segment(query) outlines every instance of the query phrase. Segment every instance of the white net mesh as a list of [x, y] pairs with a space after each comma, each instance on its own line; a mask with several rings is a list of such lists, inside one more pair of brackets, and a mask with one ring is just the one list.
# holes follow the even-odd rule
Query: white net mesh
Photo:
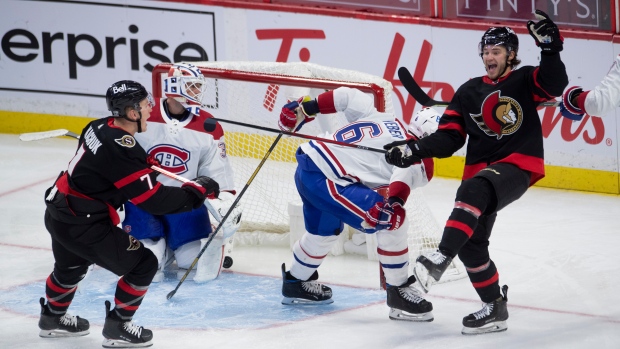
[[[201, 68], [209, 83], [204, 101], [205, 110], [218, 118], [276, 129], [281, 108], [287, 101], [308, 95], [314, 98], [324, 91], [341, 86], [355, 87], [374, 95], [377, 109], [394, 114], [391, 83], [377, 76], [355, 71], [326, 67], [309, 63], [237, 62], [191, 62]], [[271, 243], [287, 245], [290, 241], [281, 235], [289, 232], [289, 216], [287, 208], [289, 202], [301, 202], [293, 180], [296, 166], [294, 155], [298, 145], [308, 140], [290, 137], [283, 137], [253, 180], [241, 200], [243, 206], [242, 227], [236, 235], [235, 244], [258, 244]], [[277, 133], [221, 122], [224, 129], [228, 155], [232, 162], [238, 192], [243, 188], [274, 141]], [[413, 260], [421, 253], [435, 251], [440, 238], [441, 230], [418, 190], [414, 190], [406, 206], [411, 222], [409, 234], [410, 254]], [[306, 124], [300, 133], [315, 136], [325, 131], [333, 131], [346, 122], [344, 116], [336, 114], [329, 118], [317, 118], [317, 122]], [[154, 96], [161, 96], [161, 74], [168, 69], [155, 69]]]

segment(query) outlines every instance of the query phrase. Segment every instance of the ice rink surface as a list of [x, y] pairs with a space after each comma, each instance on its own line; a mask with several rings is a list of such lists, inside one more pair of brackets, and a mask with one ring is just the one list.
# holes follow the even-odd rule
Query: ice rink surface
[[[152, 286], [135, 318], [136, 323], [154, 330], [154, 348], [313, 348], [477, 348], [620, 348], [620, 227], [620, 196], [532, 188], [518, 201], [500, 212], [491, 239], [491, 256], [499, 270], [501, 284], [509, 284], [508, 303], [510, 315], [507, 332], [475, 336], [460, 335], [462, 318], [482, 307], [468, 279], [436, 285], [426, 298], [433, 303], [435, 320], [429, 323], [389, 321], [384, 292], [378, 290], [378, 263], [355, 255], [329, 256], [319, 270], [321, 281], [333, 287], [335, 303], [325, 306], [293, 307], [280, 305], [280, 264], [291, 261], [292, 253], [284, 247], [236, 247], [233, 253], [234, 265], [215, 282], [201, 285], [186, 281], [170, 302], [164, 297], [177, 283], [172, 278]], [[21, 142], [16, 135], [0, 135], [0, 279], [0, 348], [101, 348], [105, 300], [113, 300], [115, 276], [97, 267], [76, 296], [70, 311], [91, 321], [91, 335], [79, 338], [45, 339], [38, 337], [39, 297], [44, 296], [44, 282], [53, 267], [50, 239], [43, 225], [43, 192], [66, 166], [75, 149], [75, 140], [51, 139], [34, 142]], [[458, 181], [436, 178], [422, 191], [433, 214], [442, 225], [450, 213]]]

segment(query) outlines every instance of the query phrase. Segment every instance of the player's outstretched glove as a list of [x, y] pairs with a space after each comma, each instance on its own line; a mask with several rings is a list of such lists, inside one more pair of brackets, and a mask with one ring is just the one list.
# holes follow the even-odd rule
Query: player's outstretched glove
[[199, 197], [203, 199], [213, 199], [219, 197], [219, 184], [212, 179], [206, 176], [199, 176], [191, 181], [187, 182], [182, 185], [182, 188], [187, 189], [191, 191]]
[[406, 140], [404, 141], [397, 141], [387, 144], [383, 148], [388, 151], [385, 154], [385, 158], [386, 162], [397, 167], [406, 168], [414, 164], [421, 162], [421, 157], [417, 154], [412, 151], [412, 149], [418, 149], [416, 140]]
[[366, 212], [365, 223], [372, 228], [379, 230], [391, 230], [398, 229], [403, 224], [406, 214], [405, 210], [403, 207], [403, 200], [397, 197], [389, 197], [387, 202], [378, 202], [370, 209]]
[[585, 112], [575, 104], [573, 104], [573, 100], [583, 92], [582, 88], [577, 86], [573, 86], [566, 90], [562, 97], [562, 101], [560, 104], [560, 111], [563, 116], [569, 119], [576, 121], [580, 121], [584, 116]]
[[545, 12], [537, 9], [535, 12], [535, 17], [539, 20], [538, 22], [528, 21], [527, 26], [529, 33], [536, 40], [536, 45], [541, 48], [542, 52], [553, 53], [561, 52], [563, 49], [563, 39], [557, 26]]
[[[209, 203], [217, 213], [213, 213], [217, 221], [220, 220], [227, 214], [235, 200], [235, 196], [231, 193], [226, 191], [220, 193], [217, 199], [209, 200]], [[224, 239], [226, 239], [232, 236], [239, 228], [241, 224], [242, 208], [241, 204], [237, 203], [224, 223], [222, 227]]]
[[316, 112], [307, 111], [303, 103], [317, 103], [309, 96], [304, 96], [295, 101], [289, 101], [282, 109], [278, 125], [281, 130], [291, 132], [291, 131], [296, 132], [306, 123], [314, 120]]

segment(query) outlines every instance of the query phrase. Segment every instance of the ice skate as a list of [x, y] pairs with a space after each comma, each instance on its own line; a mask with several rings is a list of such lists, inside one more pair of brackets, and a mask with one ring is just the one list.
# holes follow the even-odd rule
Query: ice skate
[[281, 303], [286, 305], [309, 304], [328, 304], [333, 303], [332, 294], [332, 289], [315, 281], [318, 279], [318, 272], [315, 271], [307, 281], [303, 281], [295, 278], [290, 273], [285, 270], [285, 265], [282, 263], [282, 271], [283, 279], [282, 294], [284, 298], [282, 299]]
[[432, 304], [424, 299], [420, 291], [413, 286], [416, 281], [415, 276], [410, 276], [407, 282], [401, 286], [394, 286], [388, 285], [387, 290], [387, 304], [390, 308], [389, 318], [393, 320], [397, 320], [423, 322], [431, 322], [434, 318], [432, 312]]
[[463, 318], [463, 325], [462, 334], [467, 335], [471, 335], [507, 331], [507, 326], [506, 321], [509, 316], [507, 308], [507, 292], [508, 288], [505, 284], [502, 289], [504, 295], [492, 302], [484, 304], [482, 309]]
[[452, 258], [446, 256], [439, 251], [436, 251], [426, 256], [421, 254], [416, 260], [416, 264], [413, 270], [413, 272], [421, 287], [424, 292], [427, 293], [433, 284], [440, 280], [441, 277], [452, 261]]
[[112, 317], [110, 309], [111, 305], [109, 301], [105, 301], [106, 311], [106, 317], [102, 333], [105, 338], [102, 344], [103, 348], [139, 348], [152, 346], [152, 341], [153, 335], [152, 331], [136, 325], [129, 321], [118, 320]]
[[41, 330], [39, 334], [40, 337], [48, 338], [65, 337], [84, 336], [89, 334], [89, 324], [88, 320], [80, 318], [79, 316], [72, 316], [66, 312], [64, 315], [53, 315], [45, 303], [45, 299], [40, 297], [41, 310], [41, 314], [39, 322], [39, 327]]

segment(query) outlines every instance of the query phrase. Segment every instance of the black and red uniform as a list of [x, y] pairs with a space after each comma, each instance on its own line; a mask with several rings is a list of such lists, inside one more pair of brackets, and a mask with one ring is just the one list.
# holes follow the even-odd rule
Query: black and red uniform
[[188, 211], [203, 204], [204, 197], [197, 189], [186, 187], [182, 188], [162, 186], [156, 179], [157, 173], [149, 167], [156, 163], [148, 159], [145, 151], [128, 132], [114, 125], [113, 117], [95, 120], [89, 123], [82, 132], [76, 152], [68, 167], [45, 194], [45, 225], [52, 238], [52, 248], [55, 260], [54, 270], [46, 281], [46, 293], [50, 310], [56, 314], [64, 314], [72, 301], [77, 284], [85, 276], [88, 266], [94, 263], [120, 276], [115, 294], [116, 312], [121, 319], [130, 320], [140, 304], [156, 271], [158, 263], [152, 252], [117, 226], [119, 218], [116, 210], [128, 200], [145, 210], [154, 214], [168, 214]]
[[483, 302], [488, 303], [500, 297], [499, 277], [494, 264], [490, 259], [488, 250], [489, 238], [497, 212], [523, 195], [528, 188], [544, 176], [544, 154], [542, 128], [536, 104], [560, 96], [568, 83], [565, 67], [558, 53], [542, 53], [539, 67], [527, 66], [514, 70], [496, 81], [492, 81], [486, 76], [471, 79], [459, 88], [441, 118], [437, 132], [417, 142], [421, 157], [449, 157], [467, 142], [467, 149], [462, 183], [457, 192], [455, 207], [446, 225], [439, 248], [446, 256], [454, 257], [457, 253], [467, 269], [468, 274]]

